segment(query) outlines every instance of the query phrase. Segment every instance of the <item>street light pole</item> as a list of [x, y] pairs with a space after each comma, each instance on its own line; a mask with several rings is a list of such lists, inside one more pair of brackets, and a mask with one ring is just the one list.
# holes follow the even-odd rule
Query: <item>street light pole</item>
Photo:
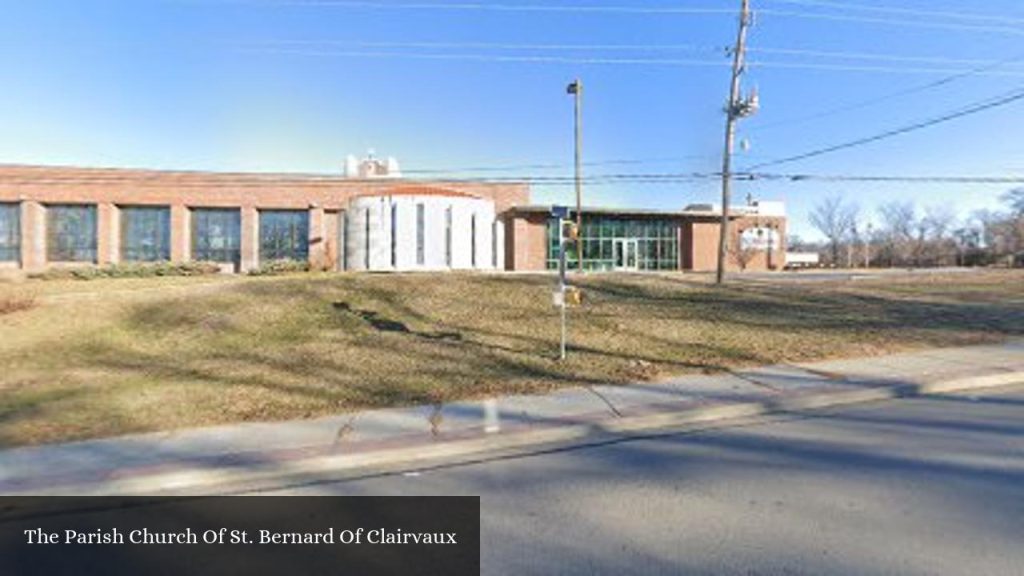
[[747, 30], [750, 24], [749, 0], [742, 0], [739, 27], [736, 45], [733, 51], [732, 79], [728, 104], [726, 110], [727, 117], [722, 172], [722, 210], [717, 263], [716, 284], [724, 283], [724, 276], [729, 236], [729, 220], [728, 213], [732, 183], [731, 163], [734, 146], [736, 120], [752, 113], [757, 104], [744, 101], [741, 95], [741, 77], [744, 67]]
[[577, 233], [576, 246], [577, 251], [578, 271], [583, 272], [583, 245], [582, 222], [582, 108], [583, 86], [581, 79], [577, 78], [568, 86], [567, 93], [574, 95], [574, 122], [575, 156], [574, 160], [575, 168], [576, 218]]

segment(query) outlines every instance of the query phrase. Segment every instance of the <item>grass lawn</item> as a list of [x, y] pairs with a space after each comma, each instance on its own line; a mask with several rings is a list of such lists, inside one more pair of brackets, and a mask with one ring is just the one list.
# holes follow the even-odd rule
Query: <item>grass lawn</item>
[[963, 345], [1024, 334], [1024, 272], [995, 272], [891, 277], [845, 282], [738, 281], [720, 290], [696, 275], [596, 275], [581, 280], [588, 302], [570, 315], [571, 353], [568, 362], [557, 361], [558, 313], [550, 304], [554, 277], [543, 275], [309, 275], [269, 278], [223, 277], [0, 283], [0, 300], [34, 299], [35, 307], [0, 313], [0, 447], [231, 422], [309, 417], [357, 409], [539, 391], [584, 383], [621, 383], [695, 371], [718, 371], [740, 366], [880, 353], [925, 346]]

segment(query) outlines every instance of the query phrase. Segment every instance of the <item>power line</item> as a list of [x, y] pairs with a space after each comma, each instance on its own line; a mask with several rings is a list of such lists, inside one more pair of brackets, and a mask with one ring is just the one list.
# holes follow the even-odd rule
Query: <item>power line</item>
[[959, 72], [934, 81], [846, 105], [828, 109], [808, 115], [787, 120], [782, 120], [752, 127], [748, 130], [756, 131], [776, 128], [785, 125], [798, 124], [847, 112], [866, 108], [884, 102], [944, 86], [969, 77], [981, 75], [1008, 64], [1024, 59], [1024, 53], [1004, 59], [992, 62], [986, 65], [963, 72]]
[[1024, 18], [1020, 18], [972, 13], [925, 10], [909, 8], [883, 6], [876, 6], [824, 0], [769, 0], [776, 3], [836, 9], [850, 11], [858, 11], [888, 14], [895, 14], [957, 20], [984, 21], [1008, 24], [1024, 24]]
[[[694, 15], [734, 15], [734, 11], [726, 8], [682, 7], [652, 7], [620, 5], [569, 5], [431, 2], [378, 2], [363, 0], [225, 0], [222, 4], [230, 4], [264, 7], [289, 7], [334, 8], [375, 10], [420, 10], [443, 11], [513, 12], [591, 14]], [[877, 24], [890, 26], [986, 33], [998, 33], [1018, 35], [1024, 34], [1024, 28], [976, 24], [963, 24], [840, 14], [801, 11], [769, 8], [758, 10], [758, 14], [799, 18]]]
[[[729, 47], [723, 46], [688, 44], [599, 44], [525, 43], [394, 41], [305, 40], [270, 40], [246, 43], [232, 44], [237, 47], [285, 46], [363, 48], [409, 48], [507, 50], [541, 50], [639, 52], [668, 52], [685, 51], [729, 55]], [[1006, 62], [1000, 61], [929, 56], [906, 56], [865, 52], [829, 51], [793, 48], [757, 47], [747, 51], [771, 54], [808, 56], [818, 58], [858, 59], [891, 62], [913, 62], [961, 65], [988, 65]]]
[[[286, 48], [239, 48], [237, 52], [245, 54], [260, 54], [292, 56], [400, 59], [514, 63], [551, 64], [617, 65], [622, 66], [709, 67], [723, 67], [728, 65], [727, 61], [693, 59], [667, 58], [580, 57], [551, 55], [508, 55], [473, 53], [427, 53], [351, 50], [296, 49]], [[750, 61], [747, 65], [762, 68], [799, 69], [877, 73], [918, 74], [923, 75], [961, 73], [969, 71], [948, 68], [826, 64], [774, 61]], [[977, 75], [1024, 78], [1024, 70], [1011, 72], [985, 72]]]
[[726, 66], [728, 62], [722, 61], [687, 59], [581, 57], [574, 57], [551, 55], [504, 55], [469, 53], [458, 54], [442, 53], [418, 53], [347, 50], [343, 51], [296, 49], [239, 49], [238, 52], [250, 54], [266, 54], [327, 57], [390, 58], [403, 58], [421, 60], [450, 60], [486, 62], [578, 64], [609, 65], [645, 65], [719, 67]]
[[805, 19], [876, 24], [888, 26], [984, 33], [997, 33], [1013, 35], [1024, 35], [1024, 28], [1008, 26], [977, 25], [888, 18], [881, 17], [857, 16], [816, 12], [804, 12], [791, 10], [761, 9], [756, 12], [762, 14]]
[[[509, 172], [519, 170], [567, 169], [572, 167], [573, 163], [535, 163], [533, 164], [503, 165], [494, 165], [471, 167], [440, 168], [434, 169], [403, 169], [402, 174], [448, 174], [474, 172]], [[702, 155], [684, 155], [680, 156], [659, 158], [627, 159], [615, 159], [591, 161], [584, 161], [583, 166], [639, 165], [650, 164], [664, 164], [681, 162], [687, 160], [718, 160], [718, 156]]]
[[271, 40], [239, 44], [237, 46], [283, 45], [314, 46], [326, 46], [388, 48], [434, 48], [439, 49], [462, 48], [504, 50], [556, 50], [579, 51], [687, 51], [726, 54], [728, 49], [723, 46], [688, 44], [577, 44], [553, 43], [504, 43], [482, 42], [380, 41], [318, 40]]
[[770, 166], [780, 165], [823, 155], [842, 150], [860, 146], [918, 130], [955, 119], [1012, 103], [1019, 100], [1024, 99], [1024, 89], [1017, 89], [1003, 96], [984, 101], [944, 115], [891, 130], [875, 135], [831, 146], [796, 155], [754, 165], [748, 171]]
[[795, 174], [761, 173], [738, 173], [737, 178], [751, 180], [787, 180], [793, 182], [872, 182], [958, 184], [1015, 184], [1024, 183], [1024, 176], [940, 176], [918, 175], [910, 176], [888, 175], [813, 174]]
[[522, 12], [557, 13], [630, 14], [677, 15], [732, 15], [734, 11], [722, 8], [686, 7], [650, 7], [619, 5], [561, 5], [527, 4], [426, 2], [381, 2], [353, 0], [224, 0], [221, 4], [253, 5], [263, 7], [310, 7], [363, 9], [370, 10], [426, 10], [459, 11]]
[[1007, 60], [992, 60], [953, 58], [933, 56], [899, 55], [864, 52], [834, 51], [788, 48], [753, 47], [748, 50], [754, 52], [784, 55], [798, 55], [823, 58], [853, 59], [892, 62], [914, 62], [944, 64], [989, 66], [997, 64], [1001, 65], [1007, 63]]
[[[22, 174], [8, 178], [0, 172], [0, 183], [7, 185], [29, 184], [34, 185], [65, 185], [74, 184], [91, 185], [129, 181], [142, 182], [147, 186], [186, 187], [206, 187], [222, 185], [284, 185], [298, 183], [330, 185], [349, 184], [371, 185], [375, 187], [398, 187], [415, 184], [480, 184], [529, 183], [541, 185], [574, 185], [574, 175], [550, 176], [524, 174], [502, 177], [406, 179], [362, 179], [323, 174], [282, 174], [149, 171], [141, 175], [134, 174], [132, 170], [115, 169], [115, 173], [90, 175], [44, 175], [37, 177]], [[839, 182], [870, 182], [1011, 184], [1024, 183], [1024, 176], [960, 175], [916, 175], [830, 174], [762, 172], [751, 170], [733, 173], [733, 178], [742, 181]], [[586, 176], [585, 180], [593, 184], [650, 183], [672, 183], [715, 180], [722, 177], [721, 171], [700, 172], [603, 173]]]

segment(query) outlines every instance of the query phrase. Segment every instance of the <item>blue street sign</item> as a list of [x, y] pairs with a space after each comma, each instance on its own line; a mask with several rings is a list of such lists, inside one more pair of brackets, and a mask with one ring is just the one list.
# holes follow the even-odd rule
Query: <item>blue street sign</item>
[[569, 208], [566, 206], [552, 206], [551, 213], [552, 217], [562, 219], [568, 219], [569, 215]]

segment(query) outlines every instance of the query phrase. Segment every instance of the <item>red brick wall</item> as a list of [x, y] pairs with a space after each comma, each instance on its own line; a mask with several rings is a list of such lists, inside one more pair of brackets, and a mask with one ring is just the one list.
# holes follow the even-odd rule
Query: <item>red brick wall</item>
[[510, 218], [506, 224], [506, 252], [508, 260], [508, 269], [513, 270], [540, 271], [546, 269], [547, 246], [547, 228], [548, 216], [544, 214], [532, 214], [517, 214]]
[[[717, 269], [717, 256], [720, 234], [720, 221], [692, 221], [683, 224], [683, 268], [696, 271], [712, 271]], [[729, 246], [733, 247], [738, 246], [742, 232], [749, 228], [769, 225], [777, 228], [782, 239], [778, 246], [773, 247], [771, 259], [772, 268], [780, 269], [784, 266], [785, 252], [786, 218], [773, 217], [746, 216], [731, 220]], [[767, 270], [769, 261], [767, 252], [759, 252], [747, 263], [746, 270]], [[727, 253], [726, 264], [727, 270], [738, 270], [740, 267], [734, 252]]]
[[[24, 166], [0, 166], [0, 202], [20, 202], [22, 206], [22, 266], [31, 269], [45, 266], [45, 205], [53, 203], [88, 203], [98, 205], [98, 260], [102, 263], [117, 261], [118, 251], [118, 205], [162, 205], [171, 207], [171, 256], [173, 261], [185, 261], [190, 255], [189, 207], [226, 207], [242, 209], [242, 270], [258, 266], [258, 209], [310, 209], [310, 262], [315, 265], [321, 264], [337, 242], [336, 225], [325, 223], [325, 210], [335, 215], [346, 207], [350, 198], [357, 195], [387, 193], [388, 189], [409, 185], [407, 180], [350, 180], [338, 177], [268, 174], [241, 174]], [[476, 183], [433, 181], [421, 184], [492, 199], [499, 214], [516, 205], [529, 203], [529, 185], [517, 183]]]

